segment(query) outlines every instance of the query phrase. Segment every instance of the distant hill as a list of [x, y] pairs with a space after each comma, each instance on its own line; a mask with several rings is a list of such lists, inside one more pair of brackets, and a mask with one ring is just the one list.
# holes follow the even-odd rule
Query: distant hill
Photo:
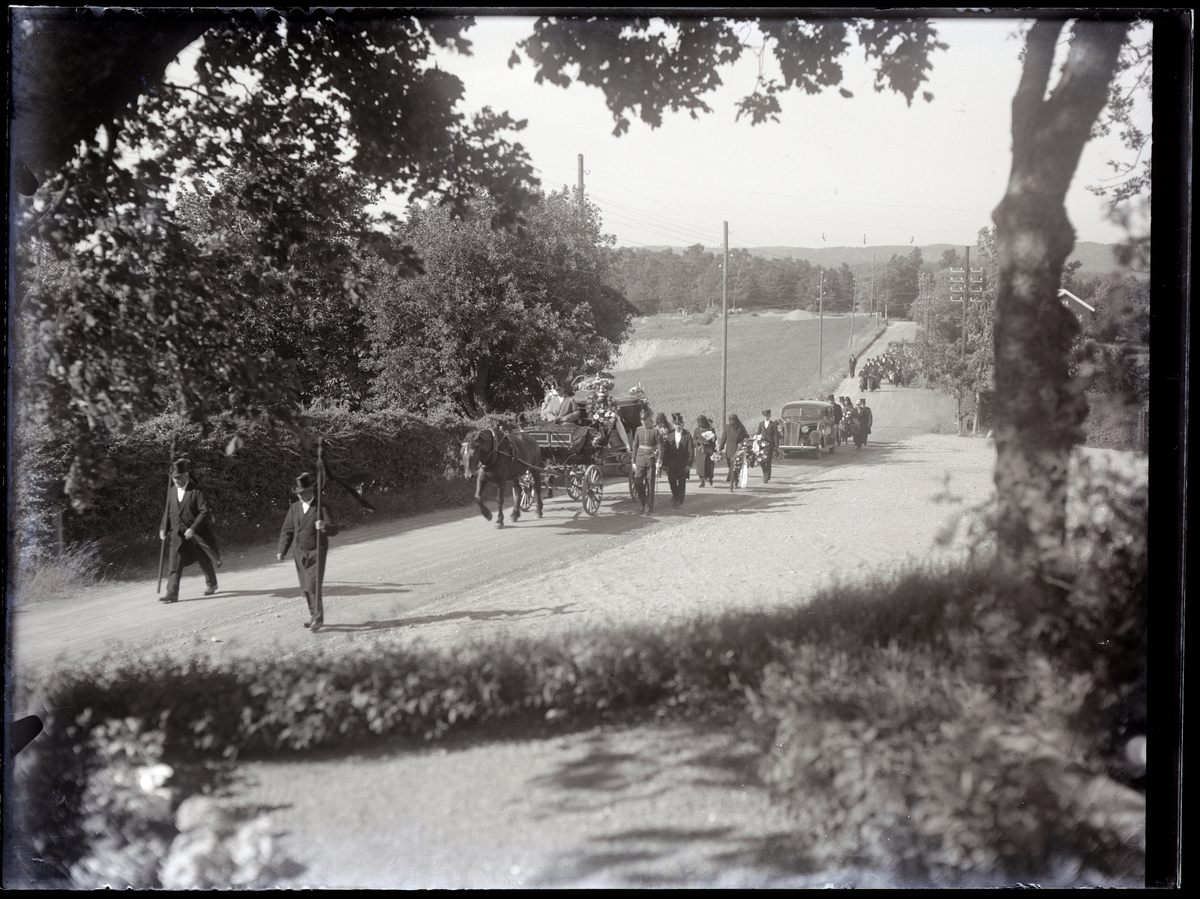
[[[893, 245], [888, 246], [836, 247], [807, 248], [797, 247], [761, 247], [747, 248], [751, 254], [773, 258], [793, 258], [807, 260], [811, 265], [834, 269], [846, 263], [857, 272], [870, 266], [873, 258], [877, 265], [884, 266], [893, 255], [908, 256], [916, 245]], [[1082, 241], [1077, 243], [1068, 261], [1079, 260], [1083, 263], [1079, 273], [1086, 275], [1103, 275], [1118, 269], [1114, 259], [1115, 244]], [[922, 257], [927, 263], [936, 263], [947, 250], [953, 249], [961, 254], [964, 248], [960, 245], [933, 244], [920, 246]], [[644, 249], [656, 251], [669, 250], [682, 254], [684, 247], [644, 247]], [[709, 252], [720, 253], [721, 247], [708, 247]]]

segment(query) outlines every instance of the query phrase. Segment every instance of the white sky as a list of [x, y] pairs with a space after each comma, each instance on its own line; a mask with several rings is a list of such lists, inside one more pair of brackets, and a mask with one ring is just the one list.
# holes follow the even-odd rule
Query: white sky
[[[782, 121], [755, 126], [734, 121], [736, 100], [752, 91], [759, 62], [749, 53], [732, 69], [722, 71], [723, 87], [705, 98], [713, 112], [693, 122], [686, 114], [665, 114], [663, 127], [654, 130], [634, 117], [627, 133], [617, 138], [601, 90], [576, 84], [567, 89], [535, 84], [528, 60], [510, 70], [506, 63], [516, 43], [532, 32], [532, 19], [485, 15], [465, 36], [473, 42], [473, 57], [445, 54], [440, 65], [465, 81], [465, 110], [489, 106], [530, 122], [518, 136], [548, 190], [577, 184], [577, 154], [584, 155], [585, 193], [602, 209], [604, 227], [623, 246], [721, 244], [723, 221], [729, 221], [730, 247], [864, 245], [914, 244], [945, 243], [972, 245], [1003, 195], [1011, 163], [1011, 100], [1020, 76], [1020, 40], [1011, 37], [1019, 22], [957, 19], [937, 22], [939, 37], [950, 49], [936, 53], [928, 89], [936, 99], [928, 104], [918, 94], [910, 108], [902, 95], [873, 91], [873, 74], [854, 45], [844, 58], [844, 86], [855, 94], [847, 100], [834, 89], [815, 96], [793, 90], [781, 95]], [[1079, 240], [1116, 242], [1125, 234], [1105, 219], [1105, 202], [1083, 188], [1111, 176], [1106, 159], [1127, 157], [1115, 136], [1087, 145], [1066, 204]], [[1148, 101], [1141, 116], [1149, 133]]]
[[[487, 105], [529, 122], [525, 130], [508, 136], [524, 145], [546, 190], [577, 184], [577, 155], [584, 154], [585, 193], [602, 210], [603, 228], [623, 246], [719, 246], [723, 221], [729, 221], [730, 247], [823, 247], [946, 243], [972, 246], [1002, 197], [1011, 164], [1011, 100], [1020, 76], [1018, 20], [953, 19], [937, 21], [939, 37], [950, 49], [934, 53], [928, 89], [935, 99], [927, 104], [918, 93], [910, 108], [901, 94], [874, 92], [874, 74], [855, 45], [843, 56], [844, 86], [855, 95], [848, 100], [834, 88], [813, 96], [794, 90], [780, 94], [781, 120], [756, 126], [735, 121], [735, 102], [753, 90], [759, 61], [747, 52], [735, 68], [722, 70], [723, 87], [704, 98], [714, 112], [693, 120], [685, 113], [664, 113], [664, 126], [655, 130], [632, 116], [628, 133], [613, 137], [614, 122], [600, 90], [575, 83], [568, 89], [534, 83], [533, 66], [526, 61], [510, 70], [506, 63], [518, 41], [532, 33], [533, 18], [481, 15], [466, 36], [474, 45], [471, 57], [441, 52], [437, 64], [462, 78], [466, 93], [460, 109], [469, 114]], [[1113, 177], [1107, 159], [1130, 159], [1115, 135], [1087, 144], [1066, 202], [1079, 241], [1119, 242], [1125, 233], [1106, 219], [1106, 202], [1084, 188]], [[167, 74], [187, 82], [197, 44]], [[1147, 134], [1150, 130], [1149, 101], [1143, 97], [1137, 119]]]

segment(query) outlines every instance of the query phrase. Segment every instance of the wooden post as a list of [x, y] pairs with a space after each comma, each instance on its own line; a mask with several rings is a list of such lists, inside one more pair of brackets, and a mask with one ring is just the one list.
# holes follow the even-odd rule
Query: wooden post
[[[323, 622], [322, 584], [323, 576], [323, 566], [322, 539], [325, 533], [318, 528], [317, 535], [317, 571], [315, 592], [317, 621]], [[322, 522], [322, 497], [324, 478], [323, 449], [323, 436], [318, 436], [316, 440], [317, 449], [316, 496], [316, 522]]]
[[819, 369], [818, 380], [820, 381], [823, 376], [823, 269], [819, 273]]
[[970, 290], [970, 276], [969, 247], [965, 247], [965, 254], [966, 256], [964, 268], [963, 295], [962, 320], [962, 345], [960, 361], [965, 363], [967, 332], [967, 303]]
[[728, 313], [727, 298], [729, 258], [728, 239], [728, 222], [723, 222], [724, 244], [722, 270], [722, 312], [723, 328], [721, 378], [722, 376], [721, 403], [722, 412], [721, 421], [721, 427], [724, 428], [727, 422], [727, 380], [728, 342]]

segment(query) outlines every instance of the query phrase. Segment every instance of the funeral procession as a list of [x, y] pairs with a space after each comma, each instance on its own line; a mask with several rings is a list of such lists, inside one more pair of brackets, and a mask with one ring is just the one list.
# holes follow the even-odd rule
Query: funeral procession
[[1147, 823], [1147, 803], [1177, 809], [1182, 669], [1183, 490], [1166, 473], [1181, 470], [1187, 282], [1168, 272], [1184, 248], [1182, 131], [1164, 111], [1190, 108], [1177, 83], [1154, 75], [1191, 56], [1191, 10], [1045, 14], [1036, 10], [717, 11], [16, 7], [10, 10], [8, 399], [2, 887], [47, 890], [1172, 887], [1170, 816]]

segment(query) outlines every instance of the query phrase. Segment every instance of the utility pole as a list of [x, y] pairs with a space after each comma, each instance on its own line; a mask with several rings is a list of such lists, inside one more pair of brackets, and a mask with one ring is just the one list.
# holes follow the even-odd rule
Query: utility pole
[[970, 252], [969, 247], [965, 247], [965, 257], [963, 295], [962, 318], [962, 345], [960, 361], [965, 363], [965, 355], [967, 336], [967, 303], [970, 290], [969, 282], [970, 278]]
[[723, 224], [724, 243], [722, 269], [722, 311], [723, 327], [722, 356], [721, 427], [724, 428], [727, 421], [727, 385], [728, 335], [728, 312], [727, 299], [729, 255], [728, 232], [728, 223], [726, 220]]
[[[851, 293], [852, 307], [851, 330], [850, 332], [849, 347], [852, 352], [853, 346], [854, 328], [856, 305], [857, 307], [857, 289], [852, 288]], [[856, 277], [854, 281], [858, 281]]]
[[577, 183], [578, 187], [577, 196], [577, 200], [581, 214], [585, 211], [584, 192], [584, 159], [583, 154], [578, 154], [577, 161], [578, 166]]
[[820, 270], [819, 275], [819, 370], [818, 381], [823, 377], [823, 270]]
[[[870, 301], [871, 315], [874, 316], [876, 311], [875, 308], [874, 289], [875, 285], [875, 255], [873, 252], [872, 261], [872, 271], [870, 297]], [[878, 328], [878, 321], [877, 318], [873, 327]]]

